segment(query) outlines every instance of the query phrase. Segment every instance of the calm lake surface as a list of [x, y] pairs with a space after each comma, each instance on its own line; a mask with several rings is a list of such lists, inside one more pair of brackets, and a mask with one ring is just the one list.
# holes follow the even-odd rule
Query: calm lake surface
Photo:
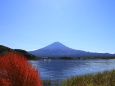
[[44, 80], [50, 78], [52, 80], [56, 80], [61, 81], [59, 80], [64, 80], [68, 77], [79, 75], [81, 75], [91, 73], [102, 72], [106, 70], [110, 70], [115, 69], [115, 60], [39, 60], [37, 61], [30, 61], [32, 64], [33, 65], [37, 67], [40, 73], [41, 79]]

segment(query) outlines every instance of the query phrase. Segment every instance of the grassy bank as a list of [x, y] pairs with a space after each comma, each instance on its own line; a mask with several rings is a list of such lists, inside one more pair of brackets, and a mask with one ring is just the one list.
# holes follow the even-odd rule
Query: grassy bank
[[63, 86], [115, 86], [115, 70], [111, 70], [113, 71], [106, 71], [102, 73], [92, 74], [82, 75], [69, 78], [65, 81], [63, 82]]
[[[115, 86], [115, 70], [110, 70], [112, 71], [106, 71], [102, 73], [92, 74], [81, 75], [68, 78], [67, 80], [60, 82], [57, 81], [58, 82], [54, 81], [56, 82], [53, 82], [49, 80], [47, 82], [47, 79], [44, 83], [44, 86]], [[53, 84], [50, 83], [57, 83], [52, 85]]]
[[49, 79], [45, 80], [42, 81], [43, 85], [44, 86], [62, 86], [62, 82], [58, 81], [52, 81]]

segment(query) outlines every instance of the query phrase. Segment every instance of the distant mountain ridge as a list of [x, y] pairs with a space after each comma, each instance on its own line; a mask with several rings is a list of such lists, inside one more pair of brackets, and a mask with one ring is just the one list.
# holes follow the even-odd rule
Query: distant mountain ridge
[[44, 57], [98, 57], [100, 56], [103, 57], [101, 56], [106, 57], [115, 56], [114, 54], [104, 53], [98, 53], [88, 52], [80, 50], [77, 50], [70, 48], [59, 42], [55, 42], [43, 48], [33, 51], [29, 51], [29, 53], [30, 53], [37, 56]]

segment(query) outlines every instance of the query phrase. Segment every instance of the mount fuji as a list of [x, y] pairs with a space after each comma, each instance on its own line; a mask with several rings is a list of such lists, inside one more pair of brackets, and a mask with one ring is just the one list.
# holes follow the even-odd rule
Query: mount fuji
[[108, 57], [113, 56], [115, 56], [114, 54], [104, 53], [98, 53], [88, 52], [80, 50], [77, 50], [70, 48], [59, 42], [55, 42], [43, 48], [37, 50], [31, 51], [28, 52], [30, 53], [37, 56], [42, 57], [97, 57], [101, 56], [102, 58], [102, 56], [106, 57], [110, 56]]

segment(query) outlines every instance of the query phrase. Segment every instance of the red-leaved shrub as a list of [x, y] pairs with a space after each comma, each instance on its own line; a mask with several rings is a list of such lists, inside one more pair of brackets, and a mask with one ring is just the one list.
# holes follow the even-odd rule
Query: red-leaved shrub
[[36, 69], [29, 63], [28, 62], [26, 58], [22, 55], [15, 53], [6, 53], [8, 54], [1, 55], [0, 58], [0, 86], [42, 86], [41, 80], [40, 79], [39, 74], [37, 70], [38, 69]]

